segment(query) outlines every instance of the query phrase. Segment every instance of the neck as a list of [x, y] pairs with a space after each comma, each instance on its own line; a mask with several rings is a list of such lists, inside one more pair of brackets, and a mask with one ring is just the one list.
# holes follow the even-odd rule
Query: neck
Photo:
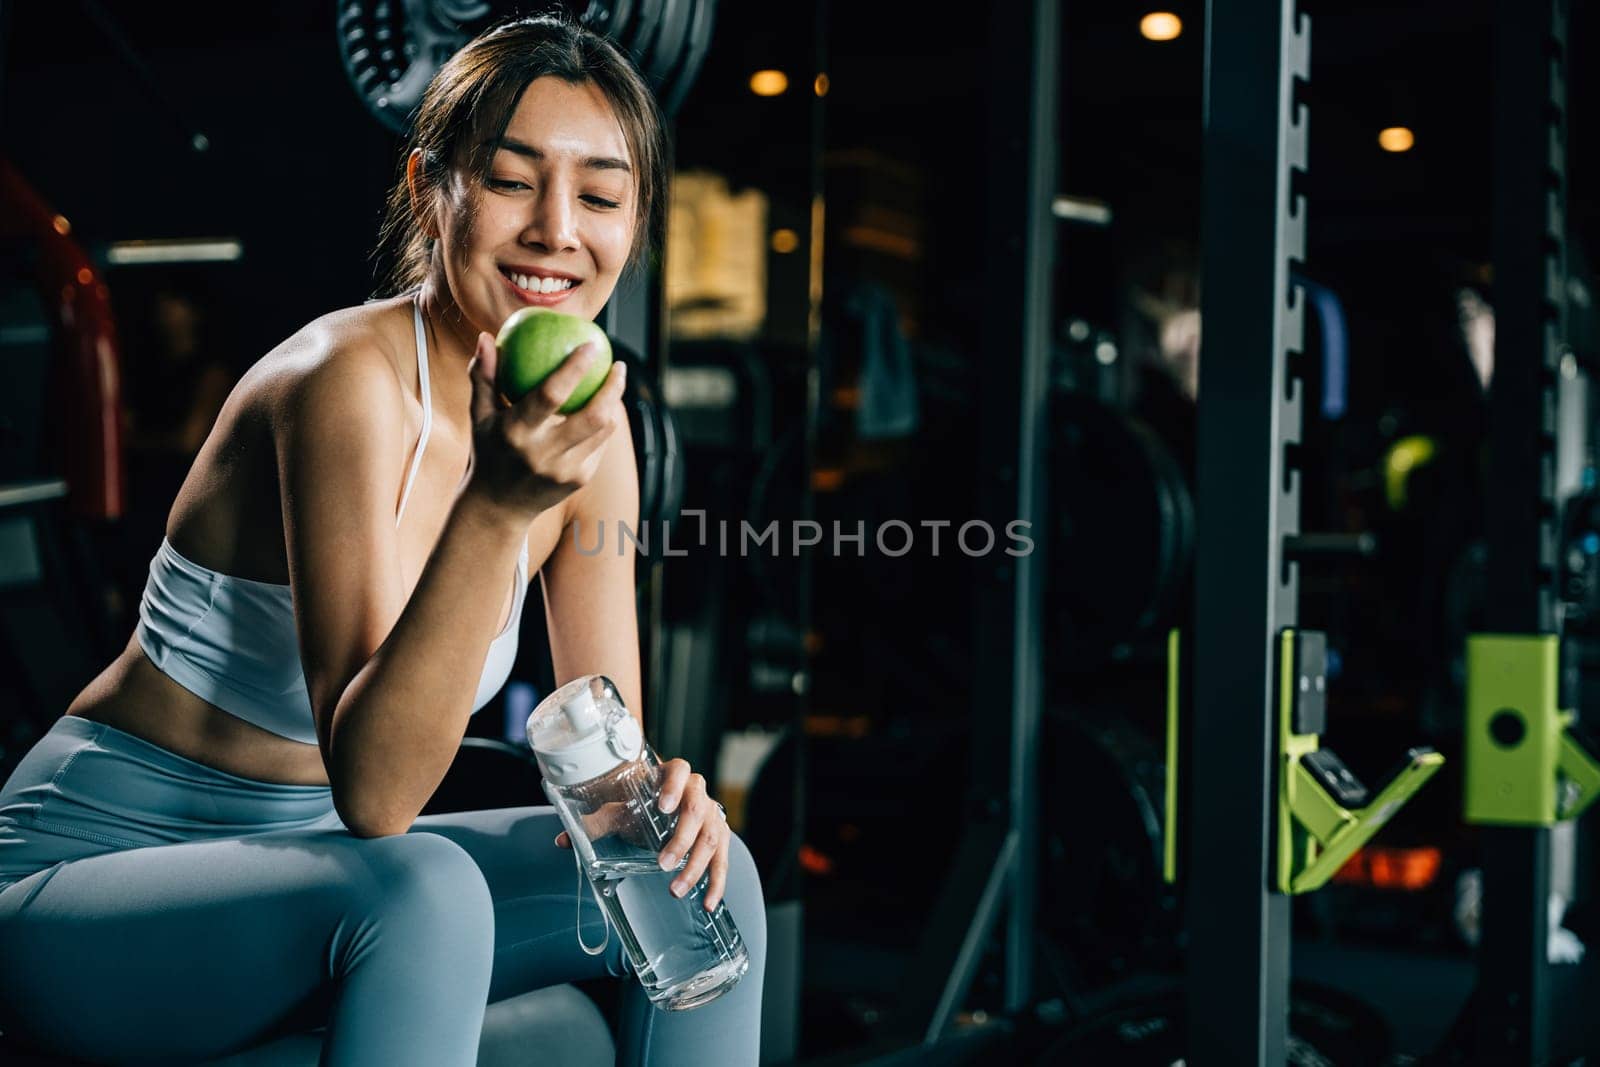
[[461, 372], [461, 378], [465, 381], [465, 371], [476, 350], [478, 331], [466, 318], [447, 286], [435, 274], [431, 274], [422, 284], [418, 295], [430, 341], [430, 357]]

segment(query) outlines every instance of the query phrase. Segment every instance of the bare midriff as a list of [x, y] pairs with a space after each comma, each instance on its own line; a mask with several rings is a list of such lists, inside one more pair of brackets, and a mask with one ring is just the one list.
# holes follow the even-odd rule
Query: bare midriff
[[155, 668], [135, 639], [73, 702], [67, 712], [111, 726], [194, 761], [240, 777], [285, 784], [328, 785], [328, 779], [319, 746], [287, 739], [229, 714], [189, 692]]

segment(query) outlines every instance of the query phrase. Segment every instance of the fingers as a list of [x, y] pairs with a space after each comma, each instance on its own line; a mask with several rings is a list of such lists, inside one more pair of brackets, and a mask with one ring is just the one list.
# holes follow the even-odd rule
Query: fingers
[[625, 365], [620, 362], [614, 363], [606, 381], [584, 408], [566, 417], [555, 431], [554, 441], [567, 444], [562, 457], [567, 462], [583, 462], [598, 453], [627, 417], [622, 402], [626, 376]]
[[714, 909], [721, 900], [726, 880], [731, 834], [719, 806], [707, 795], [704, 777], [689, 772], [687, 762], [676, 760], [664, 766], [664, 778], [671, 784], [672, 792], [669, 796], [667, 784], [662, 787], [660, 805], [664, 811], [681, 808], [678, 822], [659, 860], [663, 869], [672, 870], [682, 861], [683, 866], [671, 884], [671, 892], [681, 897], [691, 890], [710, 869], [710, 877], [703, 905], [708, 910]]
[[546, 377], [539, 387], [532, 389], [515, 404], [516, 418], [534, 424], [541, 423], [557, 412], [575, 390], [589, 371], [594, 361], [602, 357], [594, 342], [586, 342], [570, 352], [557, 369]]
[[572, 845], [569, 834], [564, 830], [556, 836], [555, 843], [559, 848], [570, 849]]
[[711, 862], [711, 877], [704, 900], [705, 910], [712, 911], [721, 902], [727, 879], [729, 869], [732, 834], [720, 809], [717, 820], [721, 827], [720, 840]]
[[702, 821], [700, 831], [689, 853], [686, 864], [671, 884], [673, 894], [681, 897], [697, 884], [721, 848], [723, 835], [719, 832], [721, 821], [712, 806], [710, 815]]
[[658, 807], [662, 812], [670, 814], [677, 809], [692, 775], [688, 762], [680, 758], [667, 761], [662, 764], [662, 781], [657, 800]]
[[468, 366], [472, 392], [471, 405], [472, 418], [475, 424], [492, 415], [499, 407], [498, 391], [495, 382], [497, 367], [497, 350], [493, 339], [488, 333], [480, 333], [474, 358]]

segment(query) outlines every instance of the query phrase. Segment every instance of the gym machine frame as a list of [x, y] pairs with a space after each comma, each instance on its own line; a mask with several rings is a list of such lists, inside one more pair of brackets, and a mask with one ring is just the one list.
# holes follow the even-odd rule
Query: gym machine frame
[[1304, 201], [1291, 190], [1292, 170], [1307, 169], [1307, 129], [1293, 83], [1309, 77], [1309, 22], [1296, 14], [1296, 0], [1211, 0], [1207, 10], [1202, 213], [1202, 341], [1198, 418], [1196, 592], [1193, 633], [1191, 729], [1186, 730], [1187, 855], [1206, 859], [1186, 864], [1188, 1063], [1198, 1065], [1282, 1064], [1286, 1056], [1289, 973], [1289, 898], [1275, 891], [1272, 853], [1277, 832], [1278, 641], [1297, 618], [1297, 569], [1286, 557], [1285, 539], [1299, 531], [1299, 484], [1295, 466], [1302, 419], [1302, 394], [1290, 366], [1303, 345], [1305, 303], [1289, 272], [1305, 255]]
[[1563, 672], [1557, 580], [1558, 509], [1555, 497], [1556, 386], [1564, 343], [1565, 262], [1567, 5], [1565, 0], [1542, 0], [1534, 5], [1499, 0], [1494, 16], [1493, 223], [1495, 370], [1490, 384], [1489, 473], [1486, 495], [1488, 557], [1485, 632], [1468, 637], [1464, 757], [1464, 814], [1478, 827], [1482, 846], [1483, 908], [1476, 988], [1446, 1043], [1446, 1054], [1470, 1062], [1544, 1064], [1551, 1054], [1549, 954], [1552, 825], [1580, 813], [1600, 792], [1600, 762], [1572, 733], [1576, 672]]
[[[1203, 340], [1198, 415], [1196, 594], [1192, 640], [1170, 642], [1166, 874], [1172, 880], [1185, 856], [1185, 924], [1187, 935], [1187, 1062], [1198, 1067], [1282, 1064], [1287, 1060], [1290, 968], [1290, 895], [1317, 889], [1439, 769], [1442, 756], [1417, 748], [1375, 798], [1318, 739], [1326, 723], [1325, 637], [1297, 629], [1298, 561], [1317, 558], [1324, 538], [1299, 532], [1305, 292], [1292, 275], [1306, 257], [1305, 203], [1293, 176], [1308, 169], [1308, 124], [1295, 84], [1310, 79], [1310, 25], [1293, 0], [1211, 0], [1208, 6], [1202, 216]], [[1178, 704], [1184, 676], [1192, 679], [1193, 712], [1180, 725]], [[1186, 821], [1178, 820], [1179, 791], [1184, 790]]]

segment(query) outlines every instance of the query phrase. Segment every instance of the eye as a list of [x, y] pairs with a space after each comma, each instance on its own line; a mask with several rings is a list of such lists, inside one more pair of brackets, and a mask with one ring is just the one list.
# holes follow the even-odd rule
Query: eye
[[613, 201], [597, 196], [590, 195], [583, 198], [599, 207], [607, 209], [614, 209], [621, 205], [617, 202]]
[[531, 187], [522, 182], [514, 180], [492, 178], [487, 181], [488, 188], [500, 190], [530, 189]]

